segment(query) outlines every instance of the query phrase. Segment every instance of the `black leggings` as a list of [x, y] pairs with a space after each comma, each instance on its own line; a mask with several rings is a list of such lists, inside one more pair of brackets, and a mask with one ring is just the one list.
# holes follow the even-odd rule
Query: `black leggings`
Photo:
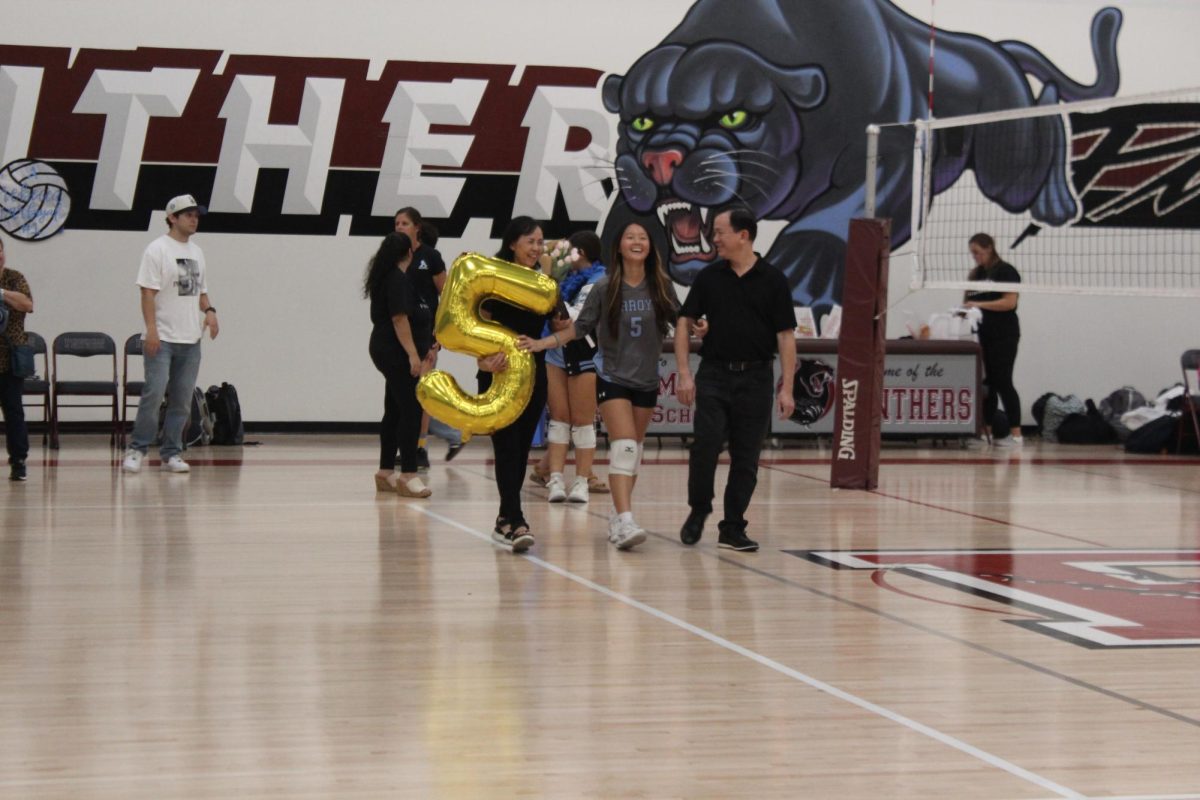
[[417, 378], [411, 376], [407, 362], [402, 362], [375, 360], [375, 366], [385, 378], [384, 412], [380, 429], [380, 470], [395, 470], [398, 449], [400, 454], [401, 473], [417, 473], [417, 446], [422, 416], [422, 410], [416, 398]]
[[980, 341], [982, 352], [984, 371], [984, 379], [987, 387], [984, 406], [985, 421], [989, 424], [997, 409], [998, 402], [1003, 404], [1005, 415], [1014, 433], [1019, 435], [1021, 422], [1021, 406], [1019, 397], [1013, 384], [1013, 374], [1020, 337], [981, 337]]
[[[533, 439], [547, 400], [547, 380], [544, 364], [538, 362], [532, 397], [519, 418], [512, 424], [496, 431], [491, 436], [494, 452], [496, 482], [500, 497], [499, 515], [515, 527], [526, 522], [523, 513], [521, 502], [521, 492]], [[491, 374], [481, 373], [479, 377], [480, 393], [484, 392], [491, 384]]]

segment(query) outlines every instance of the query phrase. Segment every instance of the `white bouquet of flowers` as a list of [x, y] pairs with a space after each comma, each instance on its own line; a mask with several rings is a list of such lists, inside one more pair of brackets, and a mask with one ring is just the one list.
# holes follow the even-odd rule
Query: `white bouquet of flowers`
[[566, 238], [547, 242], [544, 246], [545, 257], [549, 264], [549, 272], [554, 281], [559, 281], [570, 271], [573, 264], [579, 255], [579, 251], [570, 244]]

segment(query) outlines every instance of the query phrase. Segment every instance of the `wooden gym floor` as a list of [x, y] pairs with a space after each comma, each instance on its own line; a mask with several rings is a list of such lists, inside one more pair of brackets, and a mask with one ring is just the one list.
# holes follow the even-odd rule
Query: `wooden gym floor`
[[676, 536], [685, 513], [686, 453], [673, 444], [648, 450], [634, 505], [651, 538], [634, 552], [616, 552], [605, 542], [606, 499], [582, 507], [552, 506], [531, 486], [526, 503], [538, 546], [524, 558], [495, 547], [487, 537], [497, 508], [487, 440], [476, 440], [448, 467], [434, 444], [430, 501], [376, 495], [372, 481], [377, 442], [366, 436], [265, 436], [261, 447], [197, 449], [190, 476], [160, 474], [154, 461], [138, 476], [123, 475], [104, 438], [65, 433], [60, 451], [34, 450], [28, 484], [0, 484], [0, 798], [996, 798], [1200, 798], [1200, 459], [1127, 457], [1115, 449], [1028, 444], [1015, 452], [888, 446], [878, 492], [830, 491], [826, 452], [809, 445], [766, 452], [749, 530], [764, 545], [757, 555], [717, 550], [714, 516], [699, 546], [683, 547]]

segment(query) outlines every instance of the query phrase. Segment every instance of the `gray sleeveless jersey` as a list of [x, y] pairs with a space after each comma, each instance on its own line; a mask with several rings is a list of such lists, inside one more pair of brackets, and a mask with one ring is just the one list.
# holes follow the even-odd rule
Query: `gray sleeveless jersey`
[[[599, 350], [595, 359], [598, 373], [604, 380], [634, 389], [657, 391], [659, 383], [658, 369], [663, 345], [656, 323], [656, 316], [648, 284], [645, 280], [637, 286], [623, 285], [619, 331], [611, 331], [605, 307], [609, 280], [606, 276], [594, 285], [575, 323], [577, 335], [582, 337], [597, 332]], [[674, 299], [678, 308], [678, 297]]]

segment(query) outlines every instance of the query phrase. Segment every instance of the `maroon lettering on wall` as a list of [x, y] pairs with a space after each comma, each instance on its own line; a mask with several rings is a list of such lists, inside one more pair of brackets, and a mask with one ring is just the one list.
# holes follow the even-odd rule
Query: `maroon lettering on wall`
[[[343, 82], [324, 193], [319, 199], [319, 213], [283, 213], [284, 170], [267, 168], [258, 173], [252, 214], [237, 210], [211, 214], [204, 229], [208, 232], [335, 234], [341, 217], [350, 215], [352, 235], [377, 235], [390, 229], [390, 217], [372, 216], [378, 176], [390, 138], [407, 134], [390, 129], [385, 114], [401, 82], [447, 84], [459, 78], [487, 83], [469, 121], [463, 125], [430, 124], [429, 134], [461, 134], [469, 144], [461, 165], [422, 163], [425, 174], [453, 173], [466, 179], [450, 214], [434, 217], [445, 236], [458, 236], [471, 218], [502, 220], [512, 216], [519, 180], [526, 161], [529, 133], [523, 124], [536, 90], [545, 87], [597, 89], [603, 73], [592, 68], [528, 66], [514, 86], [515, 65], [403, 61], [385, 63], [376, 80], [369, 79], [370, 63], [367, 59], [321, 58], [242, 54], [223, 55], [219, 50], [152, 48], [79, 50], [72, 62], [70, 48], [0, 45], [0, 65], [42, 68], [27, 156], [56, 169], [68, 184], [72, 200], [65, 227], [103, 230], [144, 229], [150, 214], [183, 187], [206, 202], [213, 187], [227, 125], [220, 113], [238, 76], [265, 76], [273, 78], [267, 124], [297, 125], [304, 100], [307, 79], [334, 78]], [[151, 115], [145, 129], [131, 207], [92, 206], [91, 197], [107, 120], [104, 114], [74, 111], [97, 70], [144, 73], [157, 68], [192, 69], [199, 73], [179, 117]], [[549, 220], [554, 236], [594, 227], [595, 220], [571, 220], [560, 195]], [[591, 132], [572, 127], [567, 136], [566, 151], [582, 151], [592, 142]]]

